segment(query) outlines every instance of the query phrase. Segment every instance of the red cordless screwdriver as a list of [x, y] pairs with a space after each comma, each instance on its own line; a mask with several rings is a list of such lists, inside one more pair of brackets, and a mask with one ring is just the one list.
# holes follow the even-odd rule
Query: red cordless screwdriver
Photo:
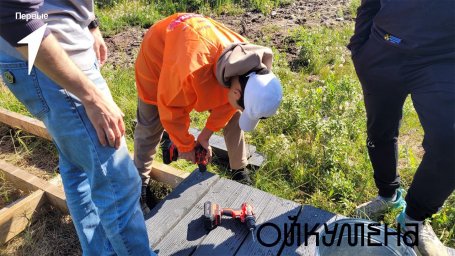
[[241, 209], [221, 208], [219, 204], [214, 203], [207, 201], [204, 205], [204, 222], [206, 230], [211, 230], [215, 228], [221, 224], [222, 216], [228, 216], [241, 221], [241, 223], [245, 223], [247, 227], [251, 232], [254, 241], [254, 231], [256, 227], [256, 218], [254, 213], [253, 208], [250, 204], [246, 203], [242, 203]]
[[[178, 159], [179, 152], [177, 148], [173, 142], [169, 140], [165, 140], [161, 145], [162, 153], [163, 157], [163, 161], [165, 164], [169, 164], [174, 161]], [[197, 144], [195, 148], [195, 156], [196, 162], [198, 165], [199, 171], [203, 172], [207, 170], [207, 167], [208, 161], [206, 160], [207, 150], [204, 148], [199, 144]]]

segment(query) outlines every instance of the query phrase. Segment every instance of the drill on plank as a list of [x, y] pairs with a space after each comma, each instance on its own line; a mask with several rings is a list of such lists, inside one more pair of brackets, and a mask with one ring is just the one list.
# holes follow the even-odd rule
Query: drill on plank
[[221, 208], [219, 204], [213, 203], [208, 201], [204, 203], [204, 225], [207, 230], [211, 230], [222, 224], [221, 223], [222, 216], [227, 216], [231, 217], [235, 219], [239, 219], [241, 223], [245, 223], [249, 231], [251, 231], [252, 237], [254, 242], [254, 231], [256, 227], [256, 218], [254, 213], [253, 206], [247, 203], [243, 203], [240, 209], [225, 208]]
[[[172, 162], [177, 160], [179, 155], [179, 152], [177, 148], [174, 143], [170, 140], [165, 140], [161, 145], [162, 153], [163, 157], [163, 161], [165, 164], [169, 164]], [[194, 150], [195, 152], [195, 156], [196, 162], [198, 166], [199, 171], [203, 172], [207, 170], [207, 167], [208, 161], [206, 160], [207, 150], [204, 148], [199, 144], [197, 144]]]

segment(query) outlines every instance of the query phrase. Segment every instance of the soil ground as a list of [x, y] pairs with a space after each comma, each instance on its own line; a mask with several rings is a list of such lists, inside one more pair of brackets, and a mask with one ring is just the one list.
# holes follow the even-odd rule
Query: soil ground
[[[346, 10], [350, 0], [297, 0], [292, 3], [278, 8], [267, 15], [257, 12], [246, 12], [240, 15], [235, 16], [223, 14], [212, 18], [224, 24], [228, 27], [244, 36], [253, 42], [260, 42], [266, 40], [265, 36], [272, 38], [270, 44], [275, 46], [279, 50], [287, 53], [287, 57], [290, 64], [297, 57], [298, 49], [292, 42], [286, 41], [289, 31], [298, 26], [326, 26], [330, 27], [339, 26], [353, 20]], [[113, 36], [105, 38], [109, 51], [109, 55], [107, 63], [117, 67], [132, 67], [138, 51], [143, 37], [147, 30], [146, 28], [135, 27], [131, 27]]]
[[17, 200], [24, 195], [26, 195], [20, 190], [15, 188], [14, 186], [15, 185], [10, 182], [5, 181], [1, 176], [0, 179], [0, 210], [4, 207]]
[[0, 160], [6, 161], [19, 167], [24, 167], [29, 172], [43, 179], [48, 180], [55, 176], [58, 170], [58, 157], [52, 144], [49, 142], [33, 135], [27, 134], [17, 129], [13, 129], [6, 125], [0, 123]]

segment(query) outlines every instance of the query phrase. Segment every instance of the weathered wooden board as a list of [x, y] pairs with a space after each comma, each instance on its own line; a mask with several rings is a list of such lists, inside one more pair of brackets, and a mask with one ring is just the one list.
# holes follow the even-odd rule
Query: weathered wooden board
[[266, 204], [264, 210], [257, 220], [257, 224], [258, 228], [255, 234], [255, 241], [253, 241], [251, 236], [248, 236], [244, 243], [240, 247], [236, 255], [280, 255], [285, 243], [287, 235], [284, 230], [285, 222], [290, 228], [290, 224], [293, 223], [298, 216], [301, 210], [301, 206], [297, 203], [270, 195], [271, 199], [267, 205]]
[[[48, 140], [52, 140], [52, 139], [43, 123], [36, 119], [26, 116], [10, 111], [0, 108], [0, 122], [4, 123], [12, 127], [18, 128], [27, 132]], [[177, 169], [154, 161], [152, 167], [151, 177], [156, 180], [167, 184], [174, 188], [184, 179], [189, 175], [183, 171]]]
[[[203, 212], [203, 205], [207, 200], [217, 203], [226, 208], [239, 208], [243, 202], [248, 202], [254, 206], [257, 219], [257, 227], [265, 223], [274, 223], [283, 231], [283, 223], [290, 223], [288, 216], [297, 217], [301, 207], [296, 203], [276, 197], [260, 190], [225, 179], [219, 179], [206, 193], [183, 217], [182, 213], [188, 210], [184, 205], [177, 215], [170, 217], [173, 221], [172, 225], [163, 222], [163, 217], [158, 215], [164, 215], [170, 212], [176, 211], [175, 207], [180, 207], [178, 201], [159, 206], [160, 212], [155, 209], [150, 219], [146, 220], [151, 242], [152, 248], [161, 255], [278, 255], [284, 247], [285, 236], [281, 234], [275, 245], [268, 247], [260, 244], [257, 240], [257, 228], [254, 240], [246, 226], [238, 221], [226, 217], [222, 220], [222, 225], [209, 232], [205, 230], [202, 216]], [[277, 240], [277, 230], [264, 228], [261, 232], [260, 237], [266, 244]], [[162, 204], [169, 200], [173, 201], [182, 196], [186, 189], [193, 189], [194, 194], [194, 188], [188, 186], [184, 188], [181, 184], [172, 196], [168, 197]], [[154, 229], [155, 224], [161, 226]], [[188, 179], [193, 179], [193, 173]], [[165, 235], [162, 239], [158, 238]]]
[[[216, 157], [221, 159], [224, 161], [228, 162], [229, 159], [225, 142], [223, 137], [215, 134], [210, 138], [209, 142], [212, 148], [213, 152]], [[250, 144], [246, 144], [247, 156], [250, 167], [257, 168], [261, 166], [265, 160], [264, 156], [256, 151], [256, 147]], [[190, 133], [197, 138], [200, 133], [199, 129], [190, 128]]]
[[178, 224], [179, 222], [209, 190], [220, 177], [209, 172], [205, 172], [193, 171], [190, 176], [180, 183], [180, 185], [176, 188], [162, 201], [156, 206], [152, 210], [146, 217], [146, 227], [147, 227], [150, 244], [154, 250], [156, 246], [172, 228]]
[[291, 255], [297, 254], [302, 255], [306, 255], [310, 256], [315, 255], [316, 247], [316, 237], [314, 236], [307, 237], [305, 233], [305, 225], [307, 225], [307, 231], [310, 232], [314, 228], [316, 228], [317, 232], [321, 232], [323, 227], [322, 225], [325, 223], [329, 224], [337, 220], [344, 218], [344, 216], [334, 214], [314, 207], [309, 205], [305, 205], [302, 207], [302, 211], [297, 220], [297, 222], [301, 228], [299, 237], [300, 237], [300, 241], [296, 241], [296, 246], [288, 247], [283, 251], [284, 255]]
[[153, 161], [152, 166], [152, 170], [150, 173], [151, 178], [160, 182], [161, 182], [165, 183], [173, 188], [177, 187], [182, 181], [190, 175], [188, 172], [174, 168], [174, 167], [160, 163], [156, 161]]
[[[226, 143], [225, 145], [224, 137], [215, 134], [213, 135], [212, 135], [209, 141], [210, 145], [211, 145], [215, 155], [216, 155], [221, 158], [228, 159], [227, 150]], [[248, 158], [253, 155], [256, 151], [256, 147], [252, 145], [248, 144], [247, 145], [247, 156]], [[196, 138], [197, 138], [201, 131], [198, 131], [200, 130], [194, 128], [190, 128], [189, 131]]]
[[193, 207], [179, 222], [172, 230], [169, 230], [167, 235], [163, 239], [154, 249], [161, 255], [188, 255], [194, 252], [197, 247], [207, 234], [207, 232], [204, 227], [204, 222], [202, 217], [204, 202], [209, 201], [216, 202], [222, 205], [232, 205], [245, 188], [246, 187], [238, 183], [229, 181], [225, 179], [219, 179], [202, 199], [197, 202]]
[[[299, 217], [299, 221], [303, 227], [304, 223], [308, 223], [311, 228], [314, 224], [318, 223], [322, 224], [325, 219], [325, 223], [329, 224], [335, 221], [346, 218], [345, 216], [340, 215], [336, 215], [307, 205], [305, 208], [307, 207], [306, 214], [302, 213]], [[309, 256], [314, 256], [316, 251], [316, 237], [312, 236], [308, 238], [308, 245], [304, 245], [304, 235], [303, 232], [301, 236], [302, 238], [302, 245], [295, 250], [298, 255]], [[455, 256], [455, 250], [451, 248], [447, 247], [448, 253], [451, 256]], [[291, 247], [291, 250], [285, 250], [282, 255], [291, 255], [293, 251]], [[324, 226], [320, 226], [316, 232], [322, 232]], [[330, 217], [327, 221], [326, 219]], [[314, 218], [311, 217], [314, 216]]]
[[4, 123], [12, 127], [18, 128], [25, 131], [38, 136], [46, 139], [51, 140], [51, 137], [48, 132], [46, 128], [42, 122], [36, 119], [26, 116], [4, 109], [0, 108], [0, 122]]
[[[242, 243], [248, 238], [252, 237], [251, 231], [247, 229], [246, 224], [242, 223], [238, 220], [235, 220], [229, 217], [223, 217], [221, 224], [207, 235], [198, 246], [196, 250], [192, 255], [198, 256], [211, 255], [234, 255]], [[265, 208], [266, 208], [273, 196], [263, 191], [248, 186], [242, 185], [238, 197], [229, 205], [222, 205], [221, 203], [219, 207], [236, 209], [240, 209], [242, 204], [247, 203], [253, 206], [255, 214], [257, 218], [262, 215]], [[232, 184], [236, 182], [228, 180], [227, 179], [226, 184]], [[205, 202], [200, 201], [199, 204], [203, 204]], [[213, 203], [218, 203], [216, 199]]]
[[[229, 159], [225, 142], [223, 137], [215, 134], [210, 137], [209, 143], [212, 148], [213, 154], [216, 160], [224, 164], [228, 164]], [[250, 144], [246, 144], [247, 150], [247, 156], [250, 167], [257, 168], [261, 166], [265, 160], [264, 156], [256, 151], [256, 147]], [[198, 135], [202, 132], [194, 128], [190, 128], [189, 131], [196, 139]], [[163, 136], [163, 140], [169, 139], [168, 134], [165, 132]]]
[[1, 245], [7, 242], [15, 236], [23, 231], [30, 224], [33, 215], [45, 201], [44, 192], [45, 191], [39, 190], [34, 192], [26, 197], [22, 199], [18, 200], [12, 204], [5, 207], [0, 210], [0, 245]]
[[68, 209], [66, 203], [66, 197], [63, 190], [57, 186], [50, 183], [20, 168], [10, 164], [4, 161], [0, 160], [0, 170], [5, 176], [5, 178], [15, 184], [16, 187], [24, 191], [29, 192], [35, 191], [40, 189], [43, 190], [50, 203], [51, 203], [61, 211], [64, 213], [68, 213]]

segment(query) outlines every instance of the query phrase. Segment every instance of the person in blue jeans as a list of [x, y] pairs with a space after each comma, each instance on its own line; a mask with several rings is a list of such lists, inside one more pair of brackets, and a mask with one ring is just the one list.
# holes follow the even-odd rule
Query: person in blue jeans
[[[59, 166], [69, 209], [79, 238], [84, 255], [155, 255], [150, 247], [143, 215], [139, 203], [141, 180], [127, 149], [124, 137], [123, 114], [114, 102], [108, 87], [99, 70], [99, 64], [105, 61], [108, 51], [94, 20], [92, 1], [62, 1], [22, 0], [4, 0], [0, 6], [0, 70], [4, 83], [17, 98], [25, 105], [31, 114], [44, 122], [59, 152]], [[16, 43], [43, 25], [45, 21], [48, 25], [32, 70], [28, 75], [26, 58], [27, 54], [27, 46], [21, 46]], [[16, 12], [35, 14], [49, 13], [48, 20], [20, 20], [15, 18]]]

